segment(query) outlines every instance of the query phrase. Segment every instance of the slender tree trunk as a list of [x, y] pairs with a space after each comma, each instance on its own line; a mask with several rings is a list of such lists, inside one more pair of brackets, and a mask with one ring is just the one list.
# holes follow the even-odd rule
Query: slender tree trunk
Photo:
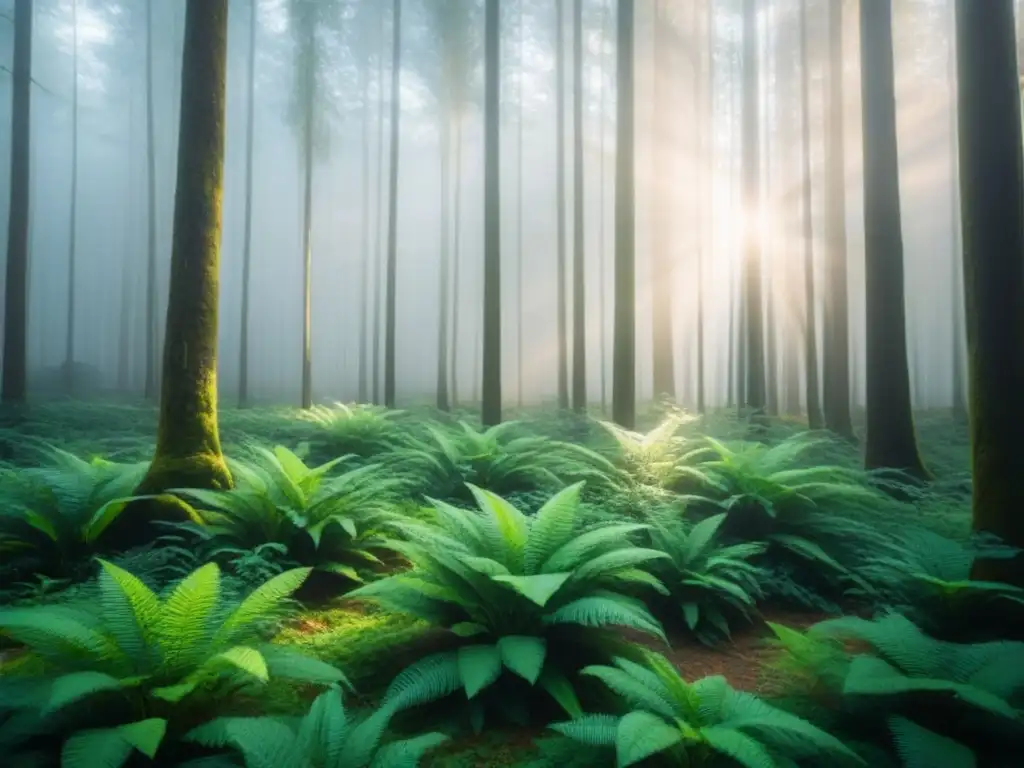
[[32, 66], [33, 0], [14, 0], [14, 32], [10, 193], [4, 313], [4, 338], [1, 399], [4, 404], [23, 403], [26, 398], [26, 356], [28, 241], [29, 230], [31, 131], [30, 113]]
[[386, 19], [385, 4], [380, 4], [380, 40], [378, 60], [377, 164], [377, 174], [376, 207], [373, 292], [373, 350], [372, 361], [373, 367], [372, 382], [373, 402], [379, 405], [382, 401], [380, 376], [382, 368], [381, 354], [383, 283], [383, 217], [384, 203], [382, 199], [384, 172], [384, 109], [385, 105], [384, 92], [384, 43], [386, 39]]
[[709, 255], [713, 253], [715, 212], [714, 199], [714, 125], [715, 121], [714, 98], [714, 45], [715, 39], [714, 6], [711, 0], [707, 0], [705, 7], [705, 20], [706, 72], [701, 103], [706, 111], [705, 119], [701, 121], [703, 153], [698, 166], [706, 169], [699, 188], [706, 202], [703, 219], [706, 223], [706, 235], [697, 254], [696, 326], [697, 342], [696, 359], [697, 377], [697, 412], [703, 415], [706, 411], [705, 372], [704, 287], [704, 250], [705, 245]]
[[484, 426], [494, 426], [502, 421], [501, 347], [500, 160], [500, 13], [499, 0], [485, 0], [485, 42], [484, 167], [484, 248], [482, 382], [481, 422]]
[[163, 377], [155, 454], [138, 493], [159, 493], [171, 488], [229, 488], [233, 482], [221, 454], [217, 418], [217, 361], [219, 258], [224, 165], [228, 0], [187, 0], [177, 168], [169, 298], [164, 347]]
[[453, 184], [454, 190], [452, 231], [452, 259], [453, 263], [452, 280], [452, 336], [450, 360], [451, 371], [450, 376], [450, 385], [451, 407], [456, 408], [459, 402], [458, 383], [459, 338], [461, 307], [461, 212], [462, 162], [462, 115], [460, 111], [456, 116], [454, 131], [454, 163]]
[[524, 402], [524, 356], [523, 352], [525, 304], [524, 299], [524, 236], [523, 221], [524, 191], [524, 165], [523, 158], [524, 136], [525, 100], [524, 82], [522, 74], [525, 70], [525, 21], [524, 7], [527, 0], [520, 0], [518, 8], [518, 24], [520, 77], [518, 86], [517, 157], [517, 258], [516, 287], [517, 307], [517, 406], [522, 409]]
[[756, 0], [743, 0], [743, 137], [742, 142], [745, 225], [744, 294], [742, 305], [745, 334], [745, 393], [741, 403], [757, 412], [765, 408], [765, 372], [761, 283], [761, 247], [758, 229], [750, 219], [760, 211], [759, 91]]
[[1024, 520], [1019, 509], [1019, 480], [1024, 474], [1024, 454], [1019, 447], [1024, 427], [1024, 258], [1024, 158], [1011, 0], [995, 0], [984, 5], [956, 0], [957, 69], [959, 84], [959, 157], [969, 373], [970, 421], [973, 479], [973, 526], [976, 531], [994, 534], [1019, 551], [1015, 559], [977, 560], [972, 571], [972, 578], [1004, 581], [1024, 588]]
[[[778, 17], [776, 5], [772, 0], [767, 0], [766, 7], [767, 18], [765, 41], [766, 90], [771, 90], [766, 96], [766, 112], [764, 129], [765, 157], [764, 184], [765, 194], [768, 199], [768, 211], [776, 211], [776, 189], [775, 178], [779, 173], [772, 159], [778, 147], [774, 133], [778, 110], [777, 85], [772, 86], [773, 81], [777, 83], [777, 39]], [[777, 314], [778, 297], [777, 293], [779, 282], [776, 273], [780, 251], [778, 229], [769, 225], [770, 246], [768, 250], [765, 279], [766, 395], [766, 411], [769, 416], [778, 416], [779, 410]]]
[[573, 0], [573, 81], [575, 85], [573, 101], [574, 144], [573, 221], [573, 248], [574, 254], [573, 277], [573, 357], [572, 408], [579, 413], [585, 412], [587, 407], [586, 366], [585, 238], [584, 221], [584, 171], [583, 148], [583, 100], [585, 92], [583, 77], [583, 51], [582, 0]]
[[828, 258], [826, 264], [827, 298], [824, 317], [825, 335], [823, 395], [825, 424], [829, 430], [849, 439], [854, 438], [850, 408], [849, 321], [847, 278], [845, 174], [843, 54], [843, 3], [827, 3], [829, 51], [829, 67], [827, 100], [826, 186], [825, 197]]
[[398, 183], [401, 94], [400, 88], [401, 54], [401, 0], [393, 0], [393, 10], [392, 61], [390, 147], [389, 198], [387, 250], [385, 318], [384, 403], [389, 408], [395, 408], [396, 384], [396, 316]]
[[601, 44], [599, 109], [600, 119], [599, 152], [600, 156], [599, 169], [600, 204], [599, 227], [599, 304], [598, 311], [600, 327], [600, 380], [602, 413], [606, 413], [608, 404], [607, 389], [607, 351], [608, 345], [607, 332], [608, 328], [606, 307], [607, 299], [606, 279], [608, 270], [605, 222], [607, 209], [605, 172], [606, 160], [606, 138], [607, 120], [606, 116], [607, 64], [604, 51], [606, 42], [609, 36], [610, 6], [611, 0], [603, 0], [601, 14]]
[[78, 79], [78, 13], [77, 0], [72, 0], [72, 44], [73, 74], [71, 110], [72, 114], [71, 181], [69, 227], [68, 261], [67, 268], [68, 280], [66, 306], [66, 337], [64, 369], [64, 386], [66, 393], [70, 395], [74, 393], [75, 385], [74, 371], [75, 351], [74, 323], [76, 311], [75, 301], [77, 228], [78, 168], [78, 146], [79, 142], [78, 113], [79, 84]]
[[651, 156], [653, 161], [652, 178], [654, 189], [652, 208], [654, 218], [652, 229], [653, 282], [652, 287], [652, 371], [654, 398], [667, 397], [675, 400], [675, 388], [672, 322], [673, 269], [671, 247], [671, 229], [668, 210], [671, 185], [664, 183], [665, 174], [658, 171], [667, 163], [668, 125], [667, 110], [673, 108], [665, 103], [661, 94], [667, 72], [672, 66], [666, 47], [662, 1], [655, 0], [653, 8], [654, 16], [653, 43], [654, 47], [652, 143]]
[[308, 410], [312, 404], [311, 343], [311, 286], [312, 244], [311, 240], [312, 228], [312, 200], [314, 120], [314, 106], [316, 101], [315, 84], [315, 75], [312, 61], [313, 57], [308, 57], [309, 61], [306, 76], [305, 134], [303, 146], [304, 158], [303, 238], [303, 320], [302, 345], [301, 407]]
[[867, 337], [867, 435], [865, 457], [865, 467], [898, 469], [919, 477], [929, 476], [918, 453], [911, 407], [906, 335], [903, 250], [901, 227], [898, 156], [897, 151], [891, 1], [876, 0], [860, 4], [862, 113], [863, 125], [865, 247]]
[[248, 75], [248, 90], [246, 128], [246, 174], [243, 259], [240, 329], [239, 380], [238, 402], [240, 407], [245, 407], [249, 401], [249, 314], [251, 285], [253, 185], [254, 134], [255, 118], [255, 69], [256, 37], [258, 22], [258, 0], [252, 0], [250, 10], [249, 40], [247, 69]]
[[556, 80], [556, 190], [557, 246], [557, 338], [558, 361], [557, 383], [559, 408], [568, 409], [570, 404], [568, 378], [568, 348], [567, 269], [565, 206], [566, 189], [565, 172], [565, 62], [563, 5], [561, 1], [555, 3], [556, 21], [555, 37], [556, 41], [555, 64]]
[[372, 263], [370, 245], [371, 213], [370, 196], [371, 183], [370, 178], [371, 116], [370, 83], [370, 60], [367, 56], [360, 64], [363, 96], [361, 172], [362, 191], [360, 274], [361, 290], [359, 305], [358, 385], [357, 390], [359, 402], [366, 403], [369, 392], [369, 349], [370, 273]]
[[952, 348], [952, 402], [954, 418], [963, 423], [967, 421], [967, 397], [965, 377], [964, 340], [965, 325], [961, 226], [960, 217], [960, 186], [958, 152], [958, 133], [956, 103], [958, 88], [957, 76], [956, 47], [955, 0], [950, 0], [947, 61], [950, 98], [950, 184], [952, 292], [951, 302]]
[[440, 250], [438, 350], [436, 396], [436, 407], [443, 412], [451, 409], [449, 393], [449, 333], [448, 320], [450, 309], [450, 248], [451, 222], [450, 210], [451, 142], [451, 113], [447, 98], [442, 98], [439, 119], [440, 151]]
[[158, 370], [157, 347], [159, 332], [158, 326], [156, 289], [157, 273], [156, 255], [157, 247], [156, 224], [156, 171], [155, 140], [153, 46], [152, 4], [146, 2], [146, 81], [147, 187], [147, 260], [146, 289], [146, 367], [144, 395], [148, 401], [158, 396], [157, 390]]
[[615, 210], [615, 286], [612, 403], [612, 417], [615, 422], [626, 429], [634, 429], [636, 424], [635, 341], [635, 191], [634, 136], [634, 0], [618, 0], [617, 37], [617, 92]]
[[805, 379], [808, 425], [811, 430], [821, 429], [823, 425], [820, 402], [817, 339], [817, 318], [815, 288], [812, 208], [812, 178], [810, 156], [811, 146], [810, 121], [808, 41], [807, 28], [807, 0], [800, 0], [800, 50], [801, 72], [800, 84], [801, 96], [802, 192], [803, 209], [802, 213], [804, 266], [804, 345]]

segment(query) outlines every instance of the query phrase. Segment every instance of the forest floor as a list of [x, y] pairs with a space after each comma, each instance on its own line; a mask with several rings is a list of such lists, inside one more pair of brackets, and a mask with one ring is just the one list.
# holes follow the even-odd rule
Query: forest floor
[[[155, 410], [139, 407], [53, 403], [34, 407], [17, 415], [6, 414], [0, 428], [0, 459], [22, 467], [31, 462], [25, 445], [46, 443], [83, 456], [98, 455], [122, 461], [142, 461], [150, 456], [156, 424]], [[637, 634], [629, 637], [662, 653], [678, 667], [688, 681], [708, 675], [724, 675], [736, 689], [770, 694], [774, 683], [770, 669], [771, 646], [764, 641], [770, 633], [766, 621], [802, 629], [827, 617], [821, 613], [765, 609], [761, 621], [752, 626], [736, 628], [731, 641], [712, 649], [688, 637], [669, 636], [669, 648]], [[387, 657], [387, 667], [394, 666], [411, 644], [421, 646], [425, 638], [413, 621], [367, 612], [365, 616], [350, 608], [327, 606], [299, 617], [284, 633], [293, 640], [319, 651], [324, 659], [347, 670], [349, 660]], [[954, 422], [948, 410], [916, 414], [921, 450], [936, 479], [914, 503], [924, 525], [950, 538], [963, 538], [969, 531], [970, 478], [967, 427]], [[543, 733], [543, 728], [489, 728], [479, 736], [458, 736], [427, 757], [422, 764], [436, 768], [469, 768], [473, 766], [515, 766], [529, 760], [535, 753], [534, 739]], [[292, 409], [228, 410], [221, 414], [221, 433], [226, 453], [251, 440], [267, 445], [296, 443], [310, 424], [296, 420]], [[698, 432], [721, 438], [743, 437], [742, 426], [731, 413], [707, 417], [696, 427]], [[822, 463], [857, 465], [861, 459], [857, 445], [832, 442], [827, 445], [828, 454], [820, 457]], [[767, 441], [805, 431], [807, 427], [794, 419], [773, 421]], [[534, 423], [545, 423], [537, 417], [540, 409], [528, 409], [523, 415]], [[657, 414], [650, 414], [644, 427], [654, 426]], [[373, 627], [364, 634], [361, 629], [363, 620]], [[551, 434], [562, 439], [572, 439], [563, 434]]]

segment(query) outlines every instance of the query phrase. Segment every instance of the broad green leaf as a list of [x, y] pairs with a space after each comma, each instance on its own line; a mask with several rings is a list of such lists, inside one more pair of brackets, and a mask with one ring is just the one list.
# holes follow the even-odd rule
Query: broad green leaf
[[682, 734], [678, 728], [667, 723], [659, 717], [648, 712], [640, 710], [630, 712], [621, 718], [617, 727], [616, 742], [617, 765], [621, 768], [626, 768], [676, 745], [682, 741]]
[[528, 576], [498, 575], [491, 578], [496, 581], [508, 584], [525, 597], [543, 608], [551, 598], [565, 582], [569, 579], [572, 574], [568, 572], [559, 573], [539, 574]]
[[547, 645], [544, 638], [517, 635], [500, 637], [497, 645], [504, 666], [512, 672], [528, 681], [531, 685], [535, 684], [541, 673], [545, 662]]
[[501, 655], [497, 647], [493, 645], [472, 645], [458, 648], [458, 664], [460, 676], [468, 699], [472, 699], [479, 692], [493, 683], [500, 675], [502, 667], [502, 660]]

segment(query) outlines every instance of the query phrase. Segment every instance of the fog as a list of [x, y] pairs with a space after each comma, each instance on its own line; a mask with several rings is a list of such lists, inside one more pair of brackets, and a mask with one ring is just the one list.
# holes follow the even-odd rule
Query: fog
[[[698, 251], [702, 256], [709, 403], [725, 403], [729, 318], [739, 270], [742, 216], [739, 182], [739, 0], [715, 0], [713, 118], [694, 99], [695, 74], [689, 53], [707, 38], [686, 0], [662, 3], [679, 43], [655, 67], [653, 1], [636, 3], [637, 334], [638, 396], [651, 397], [651, 286], [658, 279], [673, 285], [673, 342], [680, 401], [693, 402]], [[78, 216], [75, 231], [75, 359], [100, 371], [103, 387], [141, 394], [145, 376], [147, 219], [145, 0], [77, 0], [79, 76]], [[356, 398], [365, 264], [383, 256], [386, 232], [388, 106], [380, 134], [376, 118], [381, 85], [387, 105], [391, 70], [389, 1], [340, 2], [348, 19], [325, 38], [324, 90], [316, 107], [325, 140], [317, 145], [312, 194], [312, 357], [314, 400]], [[502, 34], [502, 284], [504, 398], [518, 400], [517, 345], [523, 343], [522, 397], [529, 403], [553, 399], [557, 391], [557, 233], [554, 5], [550, 0], [525, 0], [525, 57], [519, 61], [518, 2], [506, 0]], [[952, 401], [954, 259], [948, 54], [949, 0], [904, 0], [895, 4], [897, 104], [909, 348], [915, 408], [945, 407]], [[303, 162], [291, 113], [296, 53], [285, 0], [257, 0], [249, 387], [255, 401], [297, 405], [300, 396], [303, 310]], [[441, 222], [436, 40], [425, 29], [423, 5], [436, 0], [404, 0], [397, 259], [397, 390], [399, 404], [432, 400], [436, 380]], [[72, 0], [36, 0], [33, 61], [28, 367], [38, 376], [64, 363], [70, 227], [73, 63]], [[781, 336], [800, 334], [803, 314], [799, 88], [795, 38], [797, 0], [776, 0], [761, 11], [762, 211], [764, 274]], [[615, 114], [614, 3], [584, 1], [585, 219], [589, 399], [600, 398], [602, 364], [610, 371], [611, 347]], [[219, 335], [221, 402], [233, 405], [238, 387], [245, 215], [249, 0], [231, 0]], [[463, 130], [456, 379], [461, 400], [473, 400], [480, 369], [483, 226], [482, 78], [473, 75]], [[163, 323], [171, 242], [184, 1], [152, 0], [159, 314]], [[860, 90], [856, 3], [845, 3], [845, 151], [850, 310], [855, 403], [863, 404], [864, 305]], [[819, 301], [823, 295], [826, 50], [822, 0], [810, 0], [810, 102], [814, 227]], [[0, 242], [7, 241], [13, 0], [0, 0]], [[570, 4], [566, 2], [566, 253], [572, 255], [572, 93]], [[652, 256], [657, 231], [671, 244], [672, 274], [654, 274]], [[364, 149], [364, 97], [359, 78], [360, 55], [369, 56], [369, 143]], [[701, 123], [712, 126], [713, 152], [697, 151], [693, 134]], [[668, 135], [654, 131], [655, 113], [664, 114]], [[364, 192], [363, 154], [369, 149], [368, 197]], [[379, 6], [386, 6], [383, 48], [380, 42]], [[611, 8], [605, 39], [601, 32], [603, 5]], [[383, 176], [378, 165], [378, 136], [384, 136]], [[519, 296], [516, 265], [522, 253], [523, 288]], [[710, 201], [701, 179], [714, 178]], [[522, 103], [522, 154], [517, 141]], [[482, 42], [482, 13], [475, 30]]]

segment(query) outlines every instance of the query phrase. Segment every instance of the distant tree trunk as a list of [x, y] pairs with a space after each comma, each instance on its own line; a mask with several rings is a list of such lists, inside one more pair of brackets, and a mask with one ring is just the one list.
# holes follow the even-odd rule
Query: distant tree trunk
[[359, 314], [358, 379], [357, 398], [359, 402], [365, 403], [368, 397], [370, 380], [369, 375], [369, 349], [370, 273], [372, 262], [370, 247], [371, 212], [370, 199], [370, 149], [371, 143], [370, 60], [368, 56], [360, 63], [363, 97], [361, 175], [362, 189], [360, 274], [361, 290], [359, 301]]
[[314, 108], [317, 96], [313, 56], [308, 56], [305, 86], [306, 98], [304, 121], [304, 140], [303, 144], [304, 166], [303, 226], [302, 235], [303, 263], [303, 309], [301, 403], [302, 409], [309, 409], [312, 403], [311, 352], [311, 268], [312, 198], [314, 124]]
[[[517, 155], [517, 220], [516, 224], [517, 238], [516, 290], [517, 304], [517, 406], [522, 409], [524, 401], [524, 360], [523, 347], [525, 306], [523, 297], [524, 271], [524, 234], [523, 221], [524, 191], [524, 164], [523, 160], [525, 99], [524, 82], [521, 75], [518, 86]], [[520, 0], [518, 8], [519, 61], [521, 72], [525, 70], [525, 21], [524, 7], [527, 0]]]
[[372, 382], [373, 402], [379, 405], [382, 401], [381, 397], [380, 376], [382, 367], [381, 354], [383, 278], [383, 213], [384, 207], [382, 197], [384, 170], [384, 43], [386, 39], [386, 5], [380, 3], [380, 45], [378, 57], [378, 102], [377, 125], [377, 171], [378, 186], [376, 192], [376, 214], [375, 229], [376, 239], [374, 251], [373, 304], [374, 319], [373, 326], [373, 367]]
[[567, 269], [565, 206], [566, 188], [565, 171], [565, 60], [563, 2], [556, 2], [556, 28], [555, 32], [556, 48], [556, 192], [557, 248], [557, 337], [558, 370], [557, 374], [558, 406], [562, 409], [569, 409], [568, 360], [568, 348]]
[[[706, 74], [702, 80], [704, 84], [702, 98], [699, 102], [706, 111], [705, 120], [701, 121], [702, 128], [701, 145], [702, 157], [698, 164], [701, 169], [707, 168], [700, 185], [700, 191], [706, 202], [703, 219], [706, 223], [706, 236], [697, 253], [696, 328], [697, 342], [696, 346], [697, 412], [704, 415], [706, 408], [706, 394], [704, 308], [704, 246], [709, 254], [713, 254], [714, 232], [714, 115], [714, 7], [711, 0], [707, 0], [705, 7], [705, 20]], [[695, 115], [700, 112], [695, 107]]]
[[79, 142], [78, 113], [79, 84], [78, 79], [78, 13], [77, 0], [72, 0], [72, 47], [73, 75], [71, 109], [72, 113], [71, 180], [69, 224], [68, 262], [67, 268], [68, 278], [66, 306], [66, 337], [64, 369], [64, 384], [65, 392], [70, 395], [74, 393], [75, 384], [74, 373], [75, 349], [74, 322], [76, 311], [75, 302], [77, 227], [78, 169], [78, 146]]
[[188, 0], [186, 16], [171, 268], [158, 431], [154, 458], [137, 492], [156, 493], [179, 487], [222, 489], [232, 486], [231, 476], [221, 454], [217, 417], [217, 356], [219, 260], [224, 163], [228, 0]]
[[389, 206], [388, 217], [385, 318], [384, 405], [390, 408], [395, 408], [396, 382], [396, 315], [398, 187], [401, 85], [400, 81], [401, 61], [401, 0], [393, 0], [392, 68], [390, 130]]
[[156, 223], [156, 172], [154, 104], [153, 39], [152, 3], [146, 2], [146, 124], [147, 146], [147, 261], [146, 288], [146, 368], [144, 388], [144, 395], [147, 400], [157, 397], [158, 368], [157, 347], [159, 332], [158, 326], [156, 289], [157, 273], [156, 254], [157, 248]]
[[607, 391], [607, 313], [606, 309], [607, 297], [606, 279], [607, 275], [607, 247], [605, 231], [606, 207], [606, 182], [605, 177], [606, 155], [606, 129], [607, 123], [606, 112], [606, 58], [604, 54], [604, 47], [609, 35], [610, 7], [611, 0], [602, 0], [601, 21], [601, 41], [599, 109], [600, 119], [599, 149], [600, 159], [599, 165], [600, 213], [598, 219], [599, 233], [598, 237], [599, 243], [598, 255], [599, 267], [599, 306], [598, 311], [600, 327], [600, 371], [601, 405], [602, 413], [606, 413], [608, 404]]
[[896, 131], [891, 4], [888, 0], [860, 4], [862, 113], [863, 125], [867, 361], [867, 433], [865, 464], [867, 468], [893, 468], [923, 478], [928, 476], [917, 447], [911, 407], [905, 320], [904, 273]]
[[454, 129], [454, 164], [453, 181], [452, 254], [453, 269], [452, 278], [452, 340], [450, 348], [450, 388], [451, 406], [457, 409], [459, 400], [458, 379], [459, 340], [461, 299], [461, 210], [462, 172], [462, 117], [461, 112], [456, 115]]
[[952, 344], [952, 403], [954, 418], [962, 423], [967, 421], [967, 396], [965, 379], [964, 338], [965, 321], [963, 304], [964, 300], [961, 227], [960, 216], [960, 185], [958, 155], [958, 133], [956, 103], [958, 89], [956, 51], [955, 0], [950, 0], [950, 26], [948, 32], [947, 70], [951, 105], [950, 112], [950, 182], [952, 294], [951, 306]]
[[618, 0], [617, 35], [617, 93], [615, 208], [615, 287], [612, 399], [612, 417], [615, 422], [626, 429], [634, 429], [636, 424], [635, 341], [635, 178], [634, 153], [634, 0]]
[[672, 63], [666, 49], [662, 0], [655, 0], [653, 7], [654, 19], [653, 42], [654, 50], [652, 118], [653, 136], [651, 154], [654, 164], [652, 171], [653, 190], [652, 211], [654, 219], [651, 232], [653, 240], [652, 247], [653, 272], [652, 293], [652, 369], [653, 391], [655, 398], [666, 397], [676, 399], [675, 386], [672, 325], [673, 267], [670, 218], [667, 210], [670, 185], [665, 183], [664, 165], [668, 160], [666, 149], [668, 142], [668, 111], [675, 105], [666, 104], [660, 94]]
[[573, 297], [573, 355], [572, 408], [579, 413], [584, 413], [587, 407], [586, 368], [585, 256], [583, 128], [583, 100], [585, 92], [583, 77], [583, 53], [582, 0], [574, 0], [573, 11], [573, 81], [575, 85], [573, 99], [574, 144], [573, 221], [574, 236]]
[[757, 412], [765, 408], [765, 371], [761, 285], [761, 247], [758, 229], [751, 219], [760, 212], [759, 91], [756, 0], [743, 0], [743, 115], [742, 142], [745, 233], [744, 266], [744, 293], [742, 305], [745, 334], [745, 393], [741, 403]]
[[245, 407], [249, 401], [249, 320], [250, 308], [253, 192], [253, 173], [255, 106], [255, 69], [256, 35], [258, 23], [258, 0], [252, 0], [250, 10], [249, 40], [247, 69], [248, 75], [248, 88], [246, 130], [246, 173], [242, 285], [240, 328], [239, 375], [238, 403], [240, 407]]
[[[770, 245], [765, 280], [766, 406], [766, 413], [770, 416], [778, 416], [779, 410], [778, 384], [777, 289], [780, 282], [775, 273], [779, 248], [779, 238], [775, 227], [769, 226]], [[778, 109], [777, 87], [765, 86], [773, 92], [766, 98], [765, 135], [765, 172], [764, 187], [769, 198], [768, 211], [775, 211], [776, 194], [774, 180], [778, 172], [772, 161], [777, 148], [773, 135]], [[765, 12], [767, 16], [765, 42], [766, 84], [771, 84], [777, 77], [777, 17], [775, 3], [771, 0], [767, 0]]]
[[[1006, 544], [1024, 550], [1024, 520], [1019, 509], [1019, 480], [1024, 474], [1024, 454], [1019, 447], [1024, 428], [1024, 259], [1024, 160], [1012, 7], [1010, 0], [997, 0], [981, 5], [960, 0], [956, 2], [957, 67], [959, 84], [959, 156], [969, 374], [970, 419], [973, 479], [973, 529], [999, 536]], [[972, 578], [1004, 581], [1024, 588], [1024, 553], [1012, 559], [976, 560]]]
[[807, 0], [800, 0], [799, 13], [800, 37], [801, 140], [802, 150], [802, 192], [803, 208], [802, 212], [804, 267], [804, 344], [805, 380], [808, 427], [813, 430], [821, 429], [823, 425], [819, 392], [817, 334], [817, 318], [815, 289], [812, 202], [812, 177], [810, 157], [811, 148], [810, 121], [808, 42], [807, 27]]
[[484, 426], [492, 426], [501, 422], [502, 413], [501, 348], [501, 317], [500, 160], [500, 13], [499, 0], [486, 0], [485, 11], [484, 196], [484, 249], [482, 381], [481, 421]]
[[449, 334], [448, 319], [450, 308], [450, 245], [451, 223], [450, 209], [451, 145], [451, 117], [450, 106], [447, 98], [442, 97], [439, 119], [440, 151], [440, 259], [439, 282], [439, 317], [436, 398], [436, 407], [442, 411], [449, 411], [451, 406], [449, 392]]
[[30, 158], [31, 148], [30, 113], [32, 66], [33, 0], [14, 0], [14, 31], [10, 192], [4, 313], [4, 341], [0, 398], [4, 404], [24, 403], [26, 397], [26, 346], [28, 247], [30, 196]]
[[829, 51], [829, 70], [828, 81], [825, 206], [826, 210], [826, 236], [828, 252], [826, 263], [827, 298], [824, 319], [824, 363], [823, 396], [825, 425], [829, 430], [849, 439], [854, 438], [850, 408], [849, 323], [847, 276], [843, 56], [843, 3], [827, 3]]

